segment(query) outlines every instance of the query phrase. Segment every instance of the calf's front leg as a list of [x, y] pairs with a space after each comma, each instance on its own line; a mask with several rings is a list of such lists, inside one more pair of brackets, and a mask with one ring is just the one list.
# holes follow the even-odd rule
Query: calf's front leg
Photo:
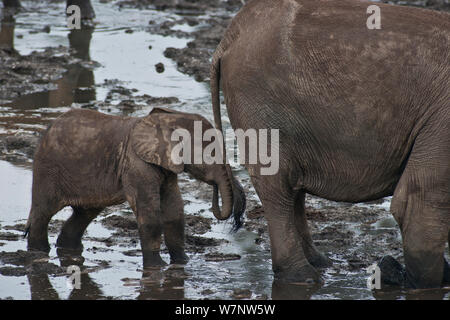
[[185, 252], [185, 232], [184, 209], [183, 201], [177, 182], [177, 178], [176, 174], [171, 174], [161, 188], [161, 206], [164, 237], [165, 243], [169, 251], [171, 259], [171, 263], [183, 264], [187, 263], [189, 259]]
[[160, 256], [160, 250], [162, 230], [161, 218], [159, 184], [142, 182], [140, 185], [126, 188], [126, 198], [135, 214], [137, 221], [143, 258], [143, 264], [144, 268], [149, 267], [162, 266], [167, 265]]

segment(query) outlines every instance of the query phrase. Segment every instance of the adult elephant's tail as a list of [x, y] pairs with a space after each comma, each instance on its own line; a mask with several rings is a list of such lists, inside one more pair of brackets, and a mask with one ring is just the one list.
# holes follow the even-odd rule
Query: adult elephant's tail
[[[222, 151], [224, 164], [225, 164], [229, 181], [232, 181], [233, 201], [233, 214], [234, 222], [233, 231], [237, 231], [242, 225], [242, 216], [245, 210], [246, 204], [245, 195], [242, 187], [239, 183], [233, 176], [230, 166], [225, 163], [227, 163], [225, 139], [223, 133], [221, 117], [220, 90], [220, 72], [221, 58], [223, 51], [221, 42], [216, 50], [214, 54], [210, 71], [210, 82], [212, 102], [215, 126], [216, 130], [220, 132], [223, 144], [223, 148]], [[213, 198], [215, 203], [217, 203], [218, 192], [216, 187]]]
[[[210, 84], [213, 110], [215, 126], [217, 130], [219, 130], [223, 137], [223, 132], [221, 119], [220, 100], [220, 67], [222, 50], [220, 43], [214, 54], [210, 70]], [[225, 143], [224, 148], [225, 150]]]

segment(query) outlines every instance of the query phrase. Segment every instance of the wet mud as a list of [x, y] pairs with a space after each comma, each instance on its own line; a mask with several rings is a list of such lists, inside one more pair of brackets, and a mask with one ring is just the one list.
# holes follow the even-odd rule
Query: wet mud
[[[52, 3], [44, 8], [32, 2], [24, 1], [26, 11], [10, 16], [2, 14], [0, 41], [0, 176], [0, 193], [3, 198], [0, 207], [0, 299], [428, 299], [450, 299], [450, 289], [407, 291], [394, 285], [386, 286], [380, 291], [372, 291], [366, 288], [366, 268], [388, 255], [403, 264], [401, 238], [398, 227], [389, 212], [390, 199], [355, 205], [333, 202], [307, 195], [306, 201], [308, 221], [315, 245], [332, 260], [333, 266], [321, 271], [326, 284], [319, 287], [287, 284], [274, 281], [270, 261], [270, 245], [264, 211], [244, 169], [239, 167], [234, 169], [247, 194], [248, 204], [243, 228], [235, 234], [230, 233], [231, 223], [217, 223], [211, 212], [212, 188], [184, 174], [179, 176], [179, 185], [185, 202], [186, 251], [191, 261], [186, 265], [171, 265], [158, 269], [143, 270], [137, 225], [134, 214], [126, 204], [107, 208], [92, 222], [83, 239], [84, 250], [80, 252], [59, 251], [53, 246], [64, 222], [70, 215], [72, 209], [65, 209], [53, 218], [49, 226], [50, 254], [26, 251], [26, 242], [23, 235], [31, 199], [31, 168], [34, 151], [41, 135], [52, 120], [70, 108], [88, 108], [111, 114], [142, 117], [157, 105], [202, 114], [212, 120], [208, 86], [210, 59], [228, 24], [245, 1], [235, 0], [191, 1], [128, 0], [122, 1], [93, 1], [98, 21], [78, 32], [68, 32], [57, 18], [64, 7], [63, 3]], [[67, 289], [68, 265], [76, 265], [81, 267], [81, 290]], [[414, 5], [425, 6], [440, 10], [449, 10], [447, 1], [414, 1]], [[107, 54], [101, 47], [119, 39], [128, 51]], [[117, 66], [130, 54], [130, 49], [138, 52], [132, 63], [121, 69]], [[133, 15], [134, 21], [116, 21], [117, 13]], [[161, 252], [164, 260], [169, 261], [167, 249], [162, 243]], [[48, 25], [49, 17], [59, 22]], [[118, 57], [112, 65], [109, 55]], [[46, 15], [47, 20], [38, 20], [39, 15]], [[393, 285], [400, 280], [391, 277]], [[395, 263], [388, 263], [389, 268], [395, 268]], [[144, 68], [145, 72], [141, 78], [139, 71]], [[26, 19], [34, 22], [27, 25]]]

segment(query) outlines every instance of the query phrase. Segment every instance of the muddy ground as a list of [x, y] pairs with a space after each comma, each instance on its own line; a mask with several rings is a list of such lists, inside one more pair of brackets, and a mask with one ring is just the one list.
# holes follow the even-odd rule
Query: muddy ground
[[[80, 299], [110, 299], [128, 297], [103, 292], [89, 274], [101, 270], [114, 269], [116, 263], [131, 262], [128, 266], [142, 272], [141, 278], [123, 276], [120, 280], [124, 286], [139, 286], [139, 299], [153, 298], [179, 298], [190, 297], [212, 299], [216, 298], [255, 299], [280, 298], [289, 299], [350, 297], [355, 298], [449, 298], [448, 289], [425, 292], [407, 292], [388, 287], [374, 294], [365, 288], [365, 268], [389, 254], [402, 262], [401, 238], [397, 225], [388, 213], [389, 199], [358, 205], [331, 202], [311, 196], [307, 197], [307, 214], [314, 242], [320, 250], [333, 260], [333, 266], [324, 271], [325, 286], [321, 288], [310, 288], [281, 284], [272, 280], [270, 273], [270, 249], [264, 212], [247, 176], [240, 167], [238, 177], [248, 194], [248, 204], [243, 231], [234, 237], [228, 235], [228, 226], [223, 229], [227, 236], [217, 236], [217, 223], [208, 212], [211, 201], [211, 189], [206, 185], [192, 180], [186, 175], [180, 176], [180, 187], [188, 208], [186, 218], [186, 249], [189, 257], [197, 263], [194, 268], [218, 268], [225, 261], [229, 267], [236, 261], [247, 259], [245, 251], [223, 250], [241, 239], [250, 242], [251, 252], [263, 267], [261, 272], [269, 288], [256, 288], [249, 279], [230, 289], [215, 289], [204, 284], [192, 274], [188, 274], [182, 266], [172, 266], [162, 271], [140, 270], [140, 253], [136, 220], [126, 204], [107, 209], [93, 222], [106, 231], [100, 235], [90, 232], [84, 239], [89, 243], [82, 255], [72, 252], [61, 252], [49, 257], [39, 253], [27, 253], [22, 246], [25, 242], [21, 236], [26, 216], [17, 223], [4, 223], [0, 211], [0, 247], [15, 247], [14, 242], [24, 249], [0, 251], [0, 275], [6, 277], [26, 277], [31, 288], [31, 298], [42, 299], [60, 298], [51, 283], [51, 279], [66, 276], [66, 265], [75, 264], [82, 266], [83, 280], [87, 288], [81, 292], [73, 291], [67, 298]], [[155, 96], [143, 93], [116, 77], [93, 82], [91, 73], [103, 63], [94, 61], [84, 52], [79, 52], [77, 45], [50, 47], [24, 55], [15, 50], [8, 29], [14, 26], [14, 17], [2, 12], [2, 31], [0, 38], [0, 109], [22, 110], [15, 115], [0, 116], [0, 160], [30, 168], [35, 148], [46, 125], [63, 111], [58, 109], [37, 120], [27, 120], [36, 107], [50, 106], [54, 99], [51, 94], [57, 87], [68, 86], [67, 92], [79, 98], [73, 101], [58, 100], [61, 105], [100, 110], [107, 113], [135, 115], [157, 105], [182, 109], [186, 103], [175, 96]], [[144, 31], [151, 34], [189, 40], [183, 48], [167, 46], [162, 54], [175, 62], [177, 71], [192, 77], [192, 81], [207, 83], [209, 76], [209, 61], [229, 22], [244, 2], [237, 0], [222, 1], [216, 0], [186, 1], [127, 0], [123, 1], [99, 1], [112, 4], [113, 9], [154, 10], [169, 14], [172, 19], [149, 19]], [[448, 0], [414, 1], [414, 5], [449, 11]], [[65, 219], [55, 218], [50, 224], [49, 233], [53, 243]], [[155, 60], [154, 67], [157, 73], [163, 75], [167, 73], [167, 64]], [[54, 27], [44, 25], [28, 32], [46, 33]], [[101, 258], [118, 250], [123, 257], [112, 260]], [[92, 97], [92, 90], [102, 90], [106, 92], [102, 100]], [[130, 27], [122, 31], [132, 35], [137, 30]], [[77, 73], [77, 84], [66, 81]], [[86, 265], [85, 254], [95, 257]], [[41, 106], [32, 104], [42, 100]], [[15, 34], [16, 38], [21, 39], [22, 34]], [[161, 251], [167, 255], [164, 244]], [[230, 281], [223, 275], [223, 282]]]

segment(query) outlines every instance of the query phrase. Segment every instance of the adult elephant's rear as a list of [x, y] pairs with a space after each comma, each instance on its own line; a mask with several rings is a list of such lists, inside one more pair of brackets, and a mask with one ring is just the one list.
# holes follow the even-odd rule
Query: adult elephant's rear
[[381, 13], [381, 29], [368, 30], [366, 23], [369, 16], [365, 11], [372, 3], [355, 0], [332, 1], [320, 0], [254, 0], [247, 3], [234, 19], [214, 55], [211, 76], [211, 85], [216, 125], [220, 129], [219, 81], [221, 80], [229, 116], [234, 129], [264, 128], [280, 130], [280, 171], [275, 175], [260, 175], [260, 165], [247, 165], [254, 185], [264, 207], [270, 233], [273, 267], [276, 277], [291, 281], [321, 281], [315, 267], [327, 265], [330, 261], [315, 249], [309, 233], [304, 210], [305, 192], [336, 201], [358, 202], [371, 200], [394, 194], [391, 209], [402, 231], [408, 283], [417, 287], [439, 287], [444, 279], [444, 251], [450, 227], [450, 14], [377, 3]]

